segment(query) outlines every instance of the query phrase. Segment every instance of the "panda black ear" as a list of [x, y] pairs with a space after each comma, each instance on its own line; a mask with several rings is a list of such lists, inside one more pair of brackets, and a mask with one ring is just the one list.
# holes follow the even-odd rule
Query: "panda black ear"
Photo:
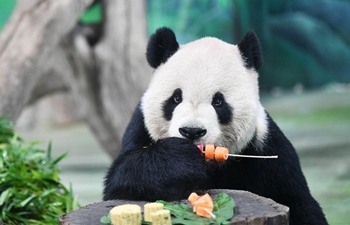
[[157, 29], [157, 30], [150, 38], [150, 39], [148, 43], [147, 50], [146, 54], [147, 60], [151, 67], [156, 68], [162, 63], [164, 63], [179, 49], [179, 45], [177, 41], [174, 33], [171, 29], [164, 27], [162, 28]]
[[245, 62], [246, 67], [250, 69], [250, 68], [254, 67], [257, 71], [261, 66], [263, 61], [261, 45], [254, 31], [249, 31], [243, 38], [241, 41], [238, 45], [238, 47], [240, 51]]

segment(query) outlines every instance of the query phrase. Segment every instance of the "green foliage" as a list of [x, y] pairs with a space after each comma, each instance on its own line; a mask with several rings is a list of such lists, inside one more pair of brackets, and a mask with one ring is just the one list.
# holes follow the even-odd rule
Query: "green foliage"
[[0, 199], [0, 217], [5, 224], [59, 224], [58, 218], [61, 214], [69, 212], [78, 207], [77, 200], [73, 197], [72, 188], [67, 189], [60, 182], [57, 165], [66, 155], [66, 153], [55, 159], [51, 159], [51, 145], [50, 143], [47, 150], [43, 150], [36, 147], [39, 142], [26, 143], [14, 134], [11, 123], [5, 120], [4, 117], [0, 117]]

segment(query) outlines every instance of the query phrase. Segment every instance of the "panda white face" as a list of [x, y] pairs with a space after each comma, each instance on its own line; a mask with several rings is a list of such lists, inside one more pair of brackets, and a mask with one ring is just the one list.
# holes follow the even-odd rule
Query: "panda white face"
[[177, 137], [190, 139], [196, 144], [212, 144], [229, 148], [231, 152], [240, 152], [255, 136], [262, 141], [267, 130], [264, 110], [259, 101], [257, 74], [255, 70], [246, 67], [238, 47], [224, 42], [218, 39], [206, 37], [182, 46], [164, 63], [158, 66], [155, 71], [149, 87], [143, 97], [141, 106], [144, 116], [146, 127], [151, 137], [155, 140], [171, 137]]

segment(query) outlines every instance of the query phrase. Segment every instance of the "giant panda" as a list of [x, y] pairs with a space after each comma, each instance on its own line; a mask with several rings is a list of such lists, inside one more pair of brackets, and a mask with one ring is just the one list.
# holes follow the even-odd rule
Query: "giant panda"
[[[274, 200], [290, 208], [290, 224], [314, 224], [321, 225], [327, 223], [321, 208], [311, 195], [301, 169], [298, 157], [294, 148], [259, 102], [258, 71], [262, 64], [262, 54], [259, 41], [253, 31], [248, 32], [238, 45], [233, 45], [212, 37], [207, 37], [179, 46], [173, 31], [168, 28], [160, 28], [150, 38], [147, 48], [146, 56], [150, 66], [154, 68], [154, 73], [149, 86], [135, 110], [123, 137], [121, 152], [111, 165], [104, 180], [104, 200], [117, 199], [144, 200], [153, 201], [158, 199], [169, 200], [185, 199], [193, 190], [220, 189], [236, 189], [249, 191]], [[278, 155], [278, 159], [268, 160], [241, 158], [230, 158], [222, 163], [205, 160], [196, 145], [208, 143], [229, 148], [230, 153], [253, 155]]]

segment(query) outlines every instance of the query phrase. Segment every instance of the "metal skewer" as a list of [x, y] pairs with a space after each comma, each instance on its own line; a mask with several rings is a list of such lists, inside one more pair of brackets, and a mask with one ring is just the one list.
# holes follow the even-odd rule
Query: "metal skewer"
[[270, 159], [274, 159], [279, 157], [277, 155], [273, 156], [261, 156], [247, 155], [231, 154], [225, 154], [232, 157], [236, 157], [249, 158], [255, 158]]

